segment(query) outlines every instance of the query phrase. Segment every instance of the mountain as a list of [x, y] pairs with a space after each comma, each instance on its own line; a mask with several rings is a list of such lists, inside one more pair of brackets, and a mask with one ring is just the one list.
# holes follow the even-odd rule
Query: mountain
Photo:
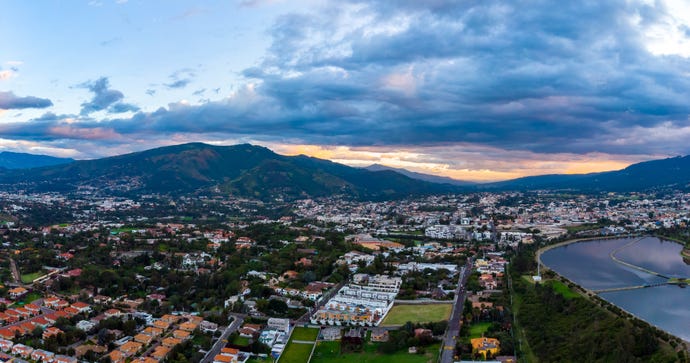
[[690, 156], [684, 156], [657, 160], [647, 161], [631, 165], [622, 170], [587, 174], [530, 176], [511, 180], [481, 185], [477, 189], [489, 190], [494, 189], [505, 190], [556, 189], [570, 189], [588, 192], [606, 191], [621, 192], [642, 191], [663, 188], [670, 188], [685, 189], [690, 187]]
[[24, 153], [19, 153], [4, 151], [0, 153], [0, 168], [9, 169], [26, 169], [47, 166], [65, 164], [73, 162], [75, 159], [67, 158], [60, 158], [43, 155], [39, 155]]
[[467, 186], [477, 184], [472, 182], [454, 179], [452, 178], [440, 176], [425, 174], [411, 171], [401, 168], [396, 168], [383, 165], [379, 164], [373, 164], [364, 168], [364, 169], [371, 171], [381, 171], [386, 170], [393, 171], [406, 176], [413, 179], [420, 180], [433, 183], [442, 184], [446, 184], [458, 186]]
[[285, 156], [279, 155], [266, 148], [247, 144], [228, 146], [215, 146], [199, 143], [189, 143], [100, 159], [76, 161], [70, 164], [46, 167], [35, 169], [6, 171], [0, 174], [0, 184], [39, 191], [72, 191], [81, 188], [92, 188], [103, 192], [124, 193], [170, 193], [177, 194], [192, 193], [199, 190], [215, 190], [236, 195], [267, 199], [279, 197], [293, 198], [326, 196], [338, 194], [345, 194], [360, 198], [394, 198], [417, 194], [424, 194], [454, 191], [453, 187], [415, 180], [391, 171], [369, 171], [306, 156]]

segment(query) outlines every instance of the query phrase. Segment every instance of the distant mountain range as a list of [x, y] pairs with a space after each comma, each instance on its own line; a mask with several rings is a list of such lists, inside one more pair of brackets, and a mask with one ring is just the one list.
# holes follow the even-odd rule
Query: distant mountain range
[[[312, 157], [279, 155], [266, 148], [247, 144], [228, 146], [215, 146], [199, 143], [190, 143], [99, 159], [78, 161], [24, 154], [13, 155], [15, 160], [40, 158], [59, 164], [27, 169], [0, 169], [0, 189], [7, 190], [14, 188], [35, 191], [73, 191], [78, 189], [91, 188], [100, 192], [116, 194], [156, 193], [189, 194], [200, 191], [224, 193], [261, 199], [317, 197], [335, 195], [346, 195], [362, 199], [389, 199], [433, 193], [545, 189], [558, 190], [574, 190], [582, 192], [639, 191], [662, 188], [688, 189], [690, 185], [690, 156], [678, 157], [635, 164], [622, 170], [590, 174], [534, 176], [487, 184], [477, 184], [376, 165], [365, 168], [356, 168]], [[16, 165], [35, 165], [28, 162]]]
[[5, 171], [0, 176], [0, 183], [37, 191], [72, 191], [81, 188], [93, 188], [103, 192], [124, 193], [192, 193], [199, 190], [214, 190], [235, 195], [267, 199], [280, 197], [289, 198], [316, 197], [343, 194], [358, 198], [377, 199], [397, 198], [417, 194], [439, 193], [453, 191], [449, 186], [416, 180], [391, 171], [369, 171], [306, 156], [281, 156], [266, 148], [247, 144], [231, 146], [215, 146], [199, 143], [190, 143], [100, 159], [76, 161], [68, 164], [31, 169]]
[[478, 190], [527, 190], [544, 189], [548, 190], [563, 189], [568, 189], [586, 192], [621, 192], [644, 191], [653, 189], [666, 188], [687, 189], [690, 185], [690, 156], [683, 156], [637, 163], [629, 166], [623, 170], [585, 174], [574, 174], [570, 175], [560, 174], [525, 177], [506, 181], [484, 184], [477, 186]]
[[67, 158], [60, 158], [43, 155], [37, 155], [25, 153], [19, 153], [4, 151], [0, 153], [0, 168], [9, 169], [24, 169], [47, 166], [65, 164], [73, 162], [75, 159]]
[[414, 179], [425, 181], [433, 183], [454, 185], [455, 186], [465, 186], [474, 185], [478, 183], [467, 181], [459, 180], [447, 177], [440, 176], [421, 173], [411, 171], [401, 168], [396, 168], [383, 165], [379, 164], [374, 164], [364, 168], [370, 171], [381, 171], [385, 170], [392, 171], [396, 172]]

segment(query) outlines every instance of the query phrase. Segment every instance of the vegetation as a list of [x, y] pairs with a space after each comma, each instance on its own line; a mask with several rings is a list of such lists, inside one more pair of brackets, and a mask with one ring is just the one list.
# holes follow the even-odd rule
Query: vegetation
[[449, 318], [452, 308], [452, 304], [431, 304], [429, 305], [395, 305], [388, 314], [382, 323], [383, 326], [400, 325], [404, 324], [407, 322], [418, 323], [444, 321]]
[[573, 291], [564, 283], [558, 280], [551, 280], [546, 283], [546, 284], [551, 286], [555, 292], [561, 294], [564, 298], [569, 299], [576, 298], [580, 297], [580, 295]]
[[687, 355], [683, 353], [676, 354], [667, 344], [673, 338], [640, 320], [632, 319], [619, 309], [597, 297], [593, 299], [573, 298], [571, 290], [555, 281], [551, 281], [544, 284], [530, 284], [518, 277], [525, 273], [531, 273], [525, 259], [532, 259], [533, 253], [529, 250], [523, 250], [512, 265], [510, 271], [514, 294], [520, 305], [516, 312], [520, 327], [533, 353], [539, 361], [550, 362], [564, 362], [577, 361], [600, 362], [618, 361], [635, 362], [658, 362], [687, 361]]
[[293, 332], [291, 336], [291, 340], [311, 341], [315, 341], [318, 337], [319, 329], [312, 328], [296, 327]]
[[352, 362], [371, 363], [433, 363], [437, 361], [439, 349], [439, 345], [435, 344], [419, 350], [417, 354], [409, 354], [407, 348], [401, 349], [388, 354], [379, 354], [377, 347], [381, 344], [377, 343], [366, 343], [362, 352], [341, 354], [339, 342], [318, 342], [314, 354], [310, 363], [324, 363], [337, 362], [348, 363]]
[[291, 340], [286, 347], [279, 360], [280, 363], [304, 363], [309, 361], [309, 357], [311, 353], [313, 348], [313, 344], [296, 343]]

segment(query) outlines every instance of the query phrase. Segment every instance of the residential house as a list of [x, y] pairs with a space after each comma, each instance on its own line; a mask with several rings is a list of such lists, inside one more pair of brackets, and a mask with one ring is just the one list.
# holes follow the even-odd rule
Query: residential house
[[56, 355], [53, 360], [53, 363], [78, 363], [78, 362], [77, 358], [63, 355]]
[[31, 354], [31, 359], [35, 361], [40, 361], [44, 363], [50, 363], [52, 362], [55, 355], [55, 353], [40, 349], [35, 349]]
[[4, 352], [9, 352], [14, 344], [12, 341], [5, 339], [0, 339], [0, 350], [2, 350]]
[[153, 340], [153, 338], [152, 336], [141, 333], [134, 336], [134, 341], [141, 343], [145, 345], [149, 345]]
[[27, 294], [28, 290], [20, 286], [15, 288], [11, 289], [8, 291], [10, 298], [16, 300], [21, 298]]
[[374, 342], [387, 342], [389, 339], [389, 333], [387, 329], [379, 328], [373, 328], [371, 331], [371, 341]]
[[21, 357], [26, 359], [30, 358], [31, 354], [32, 353], [34, 349], [31, 347], [21, 344], [15, 344], [12, 348], [12, 354], [21, 356]]
[[499, 339], [482, 337], [478, 338], [471, 339], [471, 342], [473, 353], [478, 353], [482, 355], [486, 360], [487, 352], [494, 356], [500, 351], [500, 344]]
[[42, 336], [43, 339], [48, 339], [49, 337], [56, 336], [61, 333], [63, 333], [64, 332], [60, 329], [56, 327], [49, 327], [44, 330]]

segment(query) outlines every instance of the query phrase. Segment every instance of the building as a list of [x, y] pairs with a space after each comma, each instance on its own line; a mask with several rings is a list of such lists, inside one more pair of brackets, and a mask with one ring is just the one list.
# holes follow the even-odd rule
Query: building
[[499, 339], [482, 337], [478, 338], [471, 339], [471, 342], [473, 353], [478, 353], [482, 355], [486, 360], [487, 354], [495, 356], [499, 353], [500, 349], [500, 344]]
[[288, 319], [276, 318], [269, 318], [267, 322], [267, 328], [283, 332], [288, 332], [290, 328], [290, 320]]

